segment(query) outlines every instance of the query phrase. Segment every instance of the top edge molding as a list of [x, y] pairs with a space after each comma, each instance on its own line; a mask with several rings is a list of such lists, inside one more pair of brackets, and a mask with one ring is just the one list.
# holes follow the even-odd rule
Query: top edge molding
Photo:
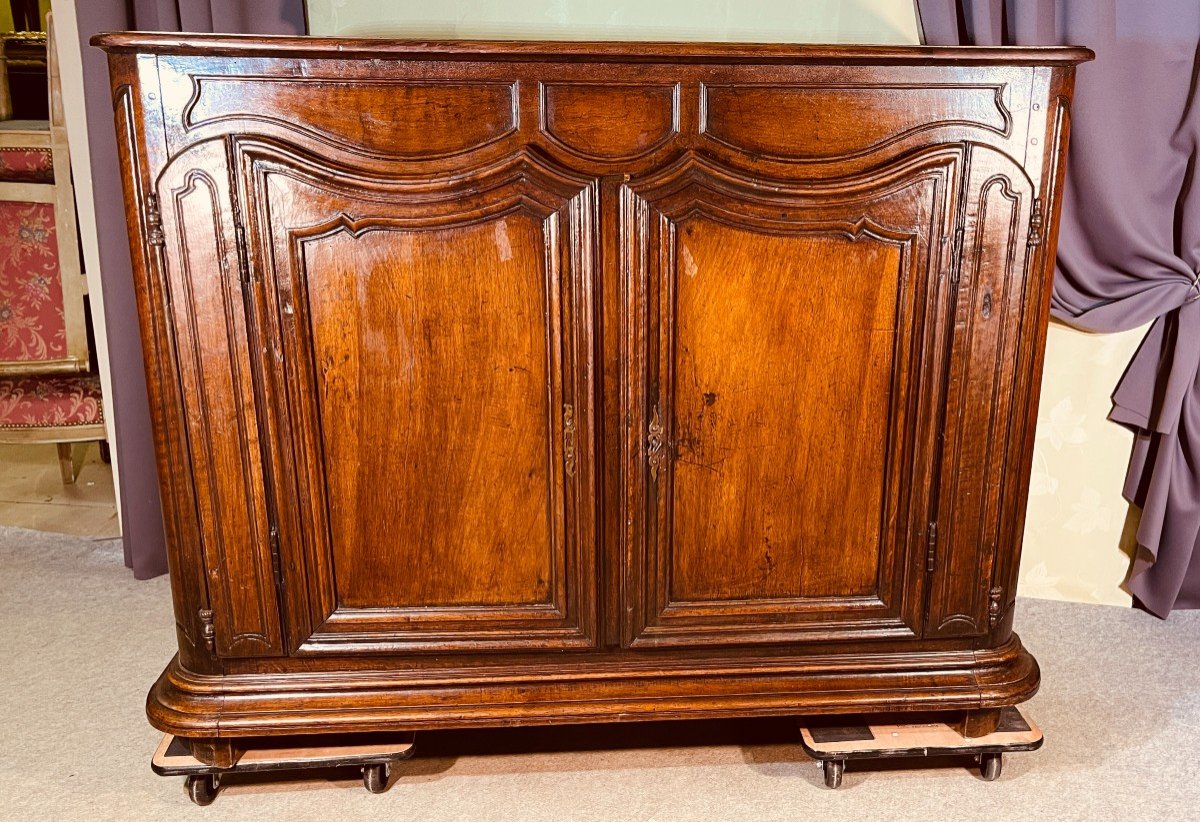
[[1068, 66], [1094, 60], [1094, 51], [1079, 46], [964, 47], [668, 42], [453, 40], [412, 40], [141, 32], [98, 33], [89, 43], [110, 53], [130, 52], [157, 55], [191, 55], [211, 57], [271, 57], [361, 59], [533, 61], [585, 59], [594, 61], [716, 63], [738, 61], [765, 63]]

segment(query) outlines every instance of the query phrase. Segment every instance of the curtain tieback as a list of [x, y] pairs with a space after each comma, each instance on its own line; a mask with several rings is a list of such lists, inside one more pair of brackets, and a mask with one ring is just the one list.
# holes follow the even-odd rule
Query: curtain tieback
[[1191, 283], [1191, 287], [1196, 293], [1193, 295], [1189, 296], [1185, 303], [1191, 303], [1200, 300], [1200, 269], [1198, 269]]

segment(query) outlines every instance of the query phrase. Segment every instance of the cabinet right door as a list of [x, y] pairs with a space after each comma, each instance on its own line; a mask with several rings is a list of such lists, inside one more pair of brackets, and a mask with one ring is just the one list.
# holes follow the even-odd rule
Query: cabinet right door
[[997, 574], [997, 564], [1017, 562], [1021, 537], [1019, 526], [1026, 501], [1020, 491], [1019, 451], [1034, 370], [1028, 360], [1033, 340], [1045, 332], [1041, 291], [1030, 272], [1030, 259], [1040, 239], [1043, 206], [1036, 200], [1028, 176], [1005, 155], [976, 146], [971, 151], [963, 217], [964, 236], [961, 272], [957, 289], [952, 351], [949, 362], [937, 522], [937, 553], [932, 559], [926, 637], [981, 636], [996, 626], [1011, 595], [999, 581], [1011, 577], [1006, 569]]
[[698, 157], [624, 187], [622, 234], [626, 283], [625, 506], [624, 644], [636, 648], [914, 637], [921, 635], [937, 444], [953, 310], [953, 267], [963, 149], [947, 145], [908, 155], [860, 176], [825, 182], [772, 180]]

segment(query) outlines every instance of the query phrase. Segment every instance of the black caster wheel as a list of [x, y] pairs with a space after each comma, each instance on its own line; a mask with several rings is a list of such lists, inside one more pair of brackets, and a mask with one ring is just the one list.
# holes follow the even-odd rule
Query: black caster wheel
[[207, 806], [214, 801], [219, 790], [219, 777], [215, 774], [189, 775], [185, 781], [185, 786], [192, 802], [199, 806]]
[[370, 792], [376, 794], [382, 793], [386, 790], [390, 773], [388, 764], [364, 765], [362, 770], [364, 787]]
[[994, 781], [1000, 776], [1002, 769], [1002, 753], [986, 753], [981, 755], [980, 762], [980, 772], [983, 779], [989, 782]]
[[841, 785], [844, 768], [844, 760], [838, 760], [835, 759], [822, 761], [822, 768], [825, 786], [831, 789], [836, 789]]

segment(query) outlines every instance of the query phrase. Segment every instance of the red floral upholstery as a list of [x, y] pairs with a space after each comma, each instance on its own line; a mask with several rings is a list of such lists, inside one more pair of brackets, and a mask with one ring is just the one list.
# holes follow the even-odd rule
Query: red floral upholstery
[[33, 376], [13, 378], [0, 378], [0, 428], [23, 428], [53, 426], [73, 426], [103, 423], [103, 413], [100, 381], [96, 375], [82, 374], [63, 376]]
[[52, 184], [54, 180], [52, 157], [50, 149], [37, 149], [3, 148], [0, 152], [0, 182], [18, 182]]
[[48, 203], [0, 201], [0, 362], [25, 362], [61, 359], [67, 355], [66, 328], [53, 205]]

